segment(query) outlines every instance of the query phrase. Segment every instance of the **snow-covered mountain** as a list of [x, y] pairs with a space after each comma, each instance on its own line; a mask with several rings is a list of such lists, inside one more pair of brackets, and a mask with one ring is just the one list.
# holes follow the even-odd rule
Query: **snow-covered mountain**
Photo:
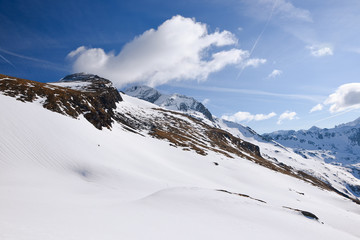
[[[83, 79], [73, 76], [72, 80], [46, 84], [0, 75], [0, 237], [5, 239], [206, 239], [263, 239], [359, 239], [360, 212], [355, 195], [342, 193], [343, 184], [327, 184], [301, 170], [300, 167], [310, 168], [309, 162], [289, 149], [272, 142], [268, 142], [241, 125], [237, 126], [218, 120], [215, 125], [176, 111], [171, 111], [148, 102], [121, 93], [119, 99], [108, 82], [101, 86], [87, 88], [88, 82], [93, 83], [87, 76]], [[329, 173], [339, 173], [337, 177], [328, 176], [331, 181], [343, 178], [341, 169], [336, 166], [318, 163], [312, 170], [322, 175], [323, 166], [329, 166]], [[286, 165], [286, 161], [294, 165]]]
[[125, 92], [127, 95], [135, 97], [155, 104], [156, 105], [166, 108], [166, 109], [180, 111], [184, 112], [195, 117], [200, 113], [206, 118], [211, 121], [213, 121], [212, 115], [208, 109], [200, 102], [191, 97], [186, 96], [178, 94], [172, 94], [170, 95], [161, 93], [155, 89], [147, 86], [133, 86], [133, 87], [126, 89]]
[[[306, 150], [307, 154], [304, 156], [304, 150], [300, 150], [294, 146], [282, 145], [282, 141], [278, 141], [271, 139], [268, 135], [262, 136], [256, 133], [253, 129], [234, 122], [224, 120], [213, 116], [212, 120], [209, 124], [226, 131], [237, 137], [255, 145], [259, 146], [262, 157], [277, 164], [283, 164], [294, 169], [301, 171], [325, 182], [344, 194], [360, 197], [360, 178], [357, 169], [353, 167], [344, 167], [339, 164], [331, 164], [334, 162], [330, 162], [323, 156], [330, 156], [333, 161], [336, 161], [334, 156], [331, 156], [325, 153], [318, 154], [310, 153]], [[195, 99], [185, 96], [176, 99], [176, 103], [170, 104], [164, 104], [175, 95], [165, 95], [153, 88], [143, 86], [139, 87], [135, 86], [124, 92], [130, 95], [153, 103], [166, 109], [174, 110], [188, 114], [188, 110], [175, 107], [183, 104], [186, 105], [189, 98], [193, 102], [197, 102]], [[201, 120], [202, 113], [193, 108], [191, 116], [197, 116]], [[201, 121], [205, 122], [206, 118]]]
[[[330, 129], [322, 129], [315, 127], [310, 128], [309, 130], [289, 131], [279, 131], [264, 135], [265, 138], [275, 140], [283, 145], [294, 149], [305, 158], [315, 158], [322, 159], [327, 163], [328, 163], [345, 167], [351, 171], [354, 176], [360, 179], [360, 118], [352, 122], [340, 125]], [[349, 187], [354, 191], [360, 194], [360, 187]]]

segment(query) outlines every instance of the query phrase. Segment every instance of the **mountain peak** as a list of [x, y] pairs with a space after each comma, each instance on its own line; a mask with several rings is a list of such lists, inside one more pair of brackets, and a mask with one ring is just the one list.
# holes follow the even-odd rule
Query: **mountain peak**
[[136, 97], [143, 100], [153, 103], [154, 103], [159, 99], [162, 94], [155, 89], [144, 85], [140, 86], [134, 86], [129, 88], [125, 90], [125, 93], [130, 96]]
[[64, 77], [59, 80], [60, 82], [77, 81], [91, 81], [99, 79], [104, 79], [102, 78], [101, 78], [97, 75], [92, 74], [88, 73], [80, 72], [82, 73], [76, 73], [68, 75]]
[[360, 125], [360, 117], [358, 118], [353, 121], [347, 123], [341, 124], [337, 126], [336, 127], [336, 128], [343, 127], [355, 127]]
[[86, 73], [75, 73], [66, 76], [58, 81], [59, 82], [52, 83], [50, 84], [54, 85], [80, 91], [87, 92], [96, 92], [109, 91], [109, 90], [113, 91], [117, 91], [113, 86], [112, 82], [110, 80], [100, 77], [97, 75]]
[[181, 111], [191, 115], [191, 113], [197, 112], [203, 114], [209, 121], [214, 121], [212, 115], [208, 109], [200, 102], [191, 97], [179, 94], [169, 94], [171, 95], [161, 93], [155, 89], [147, 86], [134, 86], [125, 90], [125, 93], [130, 96], [138, 98], [155, 104], [170, 110]]

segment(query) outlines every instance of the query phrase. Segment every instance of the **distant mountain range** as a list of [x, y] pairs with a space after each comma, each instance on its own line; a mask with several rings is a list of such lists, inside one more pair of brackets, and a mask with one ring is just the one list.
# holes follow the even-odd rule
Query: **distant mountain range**
[[[291, 148], [305, 159], [314, 158], [320, 159], [327, 163], [347, 168], [356, 178], [360, 179], [360, 118], [359, 118], [351, 122], [337, 126], [329, 129], [325, 128], [324, 129], [313, 127], [307, 130], [302, 130], [296, 131], [292, 130], [284, 131], [278, 131], [263, 135], [264, 138], [268, 140], [273, 140], [284, 146]], [[360, 186], [349, 186], [350, 190], [360, 195]]]

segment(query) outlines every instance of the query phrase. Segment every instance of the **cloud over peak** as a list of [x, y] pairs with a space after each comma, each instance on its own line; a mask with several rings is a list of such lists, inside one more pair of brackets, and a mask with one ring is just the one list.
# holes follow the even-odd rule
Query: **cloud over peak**
[[[120, 53], [116, 55], [112, 52], [106, 53], [102, 48], [87, 48], [82, 46], [68, 54], [68, 58], [73, 60], [73, 70], [76, 72], [91, 72], [109, 78], [118, 87], [134, 82], [139, 82], [154, 86], [164, 84], [170, 81], [191, 80], [205, 81], [209, 74], [222, 70], [226, 65], [251, 66], [257, 65], [267, 60], [249, 59], [249, 52], [235, 47], [238, 40], [230, 31], [216, 31], [213, 33], [208, 33], [206, 24], [198, 22], [191, 18], [187, 18], [177, 15], [161, 24], [157, 29], [151, 29], [136, 37], [124, 46]], [[229, 45], [234, 47], [229, 49]]]

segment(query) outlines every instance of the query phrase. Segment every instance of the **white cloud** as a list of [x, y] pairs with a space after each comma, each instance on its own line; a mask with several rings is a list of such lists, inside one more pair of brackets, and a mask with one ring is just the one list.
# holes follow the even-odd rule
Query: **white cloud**
[[197, 22], [193, 19], [183, 17], [178, 15], [171, 18], [163, 23], [156, 29], [151, 29], [138, 36], [124, 46], [120, 53], [117, 55], [112, 52], [106, 53], [103, 49], [97, 48], [87, 48], [82, 46], [67, 55], [74, 60], [73, 67], [74, 72], [88, 72], [97, 74], [112, 80], [117, 87], [123, 86], [128, 83], [139, 82], [154, 86], [166, 83], [170, 81], [191, 80], [205, 81], [209, 74], [222, 70], [226, 65], [255, 66], [265, 61], [261, 59], [249, 59], [249, 52], [235, 47], [227, 50], [221, 50], [220, 47], [228, 46], [236, 46], [238, 41], [232, 33], [227, 31], [216, 31], [213, 33], [208, 33], [206, 24]]
[[243, 62], [242, 66], [243, 68], [250, 67], [250, 66], [255, 68], [259, 66], [261, 64], [263, 64], [267, 62], [267, 60], [265, 59], [261, 59], [255, 58], [253, 59], [249, 59]]
[[283, 124], [281, 123], [285, 120], [292, 120], [297, 119], [297, 114], [298, 113], [294, 112], [287, 111], [283, 113], [279, 116], [278, 122], [277, 120], [277, 124]]
[[249, 122], [252, 121], [257, 121], [266, 120], [276, 116], [276, 113], [272, 112], [266, 115], [264, 114], [256, 114], [254, 115], [248, 112], [238, 112], [233, 115], [227, 116], [229, 115], [224, 115], [223, 114], [222, 119], [230, 121], [239, 123], [245, 121]]
[[347, 110], [356, 109], [360, 108], [360, 83], [349, 83], [347, 84], [341, 85], [338, 89], [325, 100], [324, 104], [326, 105], [330, 105], [330, 109], [329, 109], [331, 113], [339, 112]]
[[274, 69], [268, 76], [268, 78], [274, 78], [282, 74], [282, 71], [277, 69]]
[[211, 100], [207, 98], [203, 100], [202, 103], [203, 105], [207, 105], [210, 101]]
[[317, 105], [313, 107], [310, 111], [310, 113], [317, 111], [321, 111], [323, 109], [323, 105], [321, 104], [317, 104]]
[[307, 46], [307, 49], [309, 49], [312, 56], [319, 57], [328, 56], [333, 55], [333, 48], [330, 46], [317, 45], [313, 45], [311, 46]]
[[66, 56], [70, 58], [75, 57], [75, 56], [80, 54], [87, 50], [84, 46], [80, 46], [82, 47], [79, 47], [75, 50], [72, 51]]

